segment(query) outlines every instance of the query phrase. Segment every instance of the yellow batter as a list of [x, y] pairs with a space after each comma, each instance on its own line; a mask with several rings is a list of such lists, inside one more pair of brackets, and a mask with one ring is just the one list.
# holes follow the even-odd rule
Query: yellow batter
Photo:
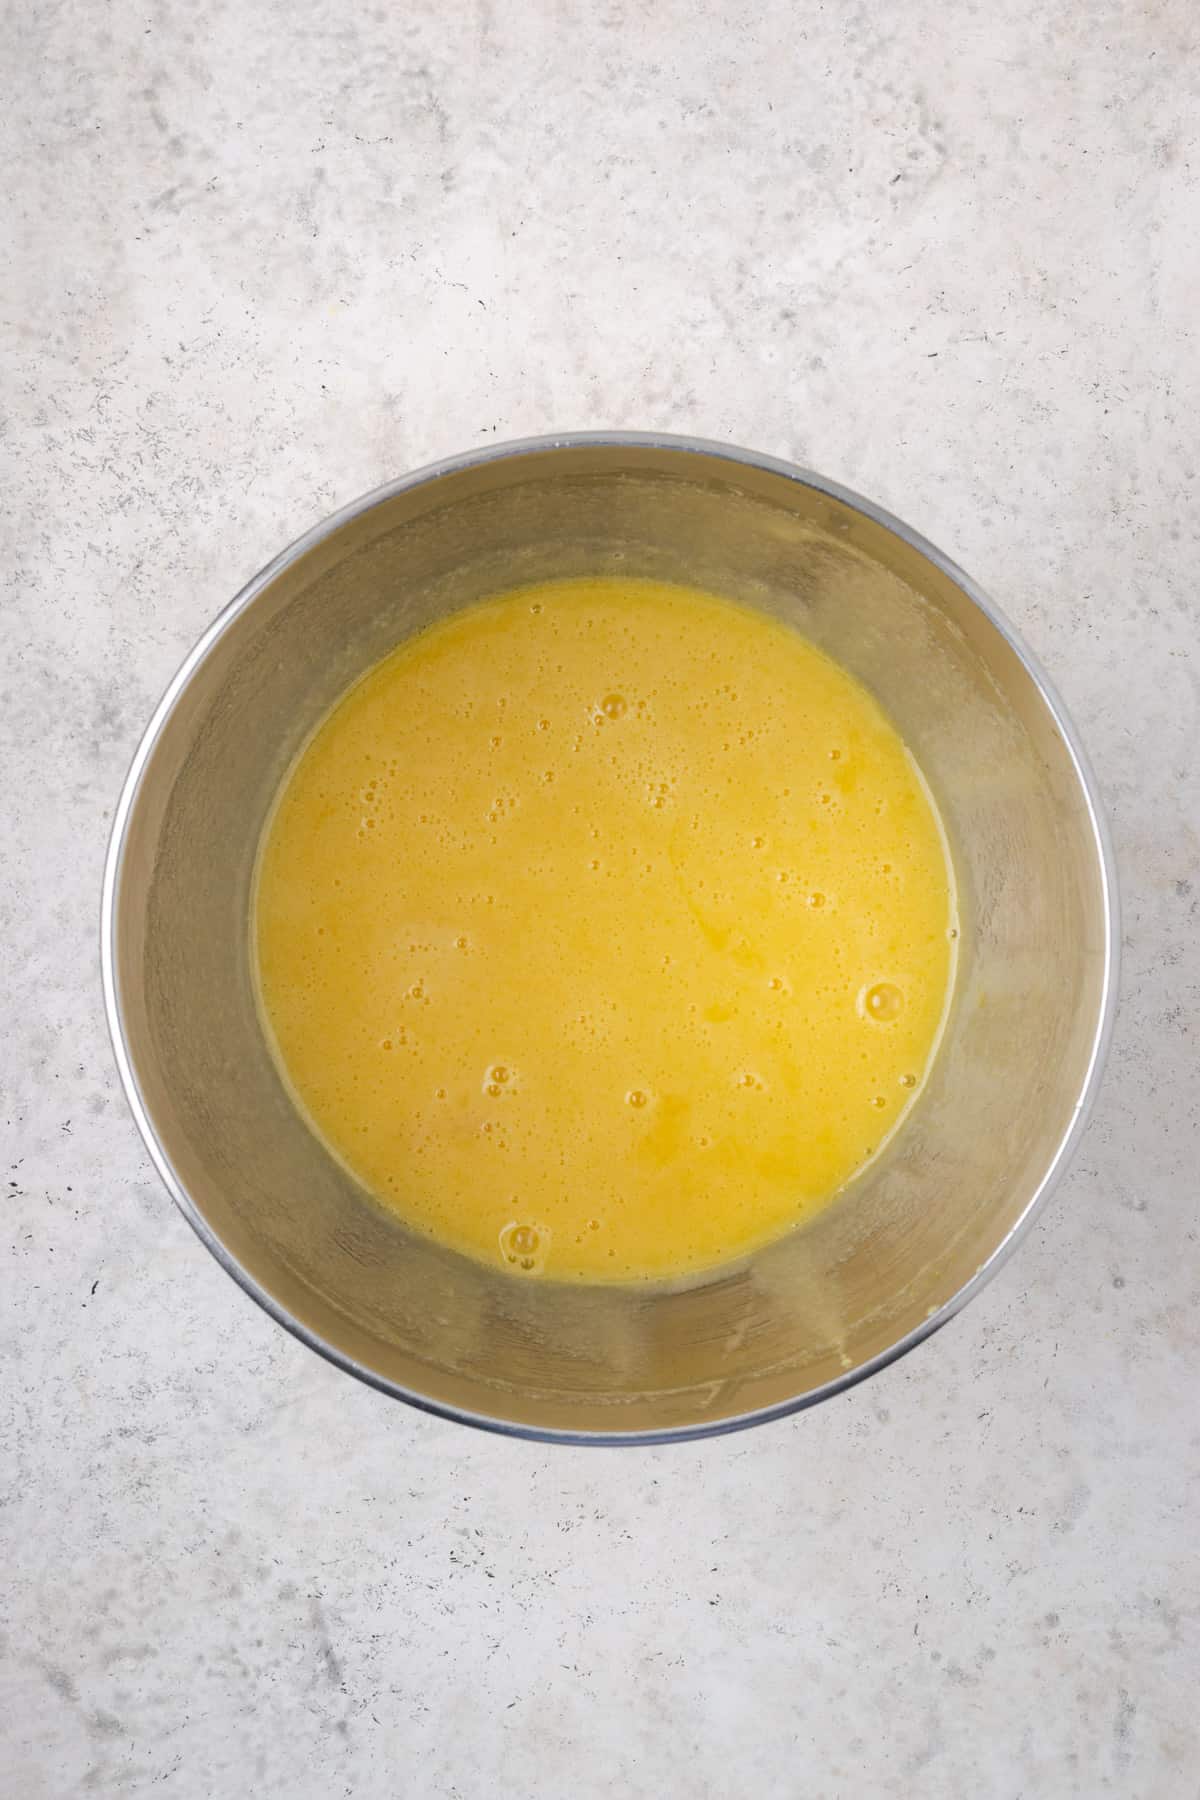
[[262, 848], [254, 924], [262, 1000], [284, 1071], [319, 1132], [368, 1189], [412, 1226], [494, 1266], [582, 1281], [681, 1277], [745, 1252], [822, 1208], [879, 1147], [918, 1093], [938, 1037], [954, 969], [955, 901], [945, 842], [926, 788], [899, 736], [865, 689], [791, 630], [748, 608], [669, 584], [601, 579], [560, 582], [499, 595], [410, 639], [354, 687], [320, 726], [285, 783]]

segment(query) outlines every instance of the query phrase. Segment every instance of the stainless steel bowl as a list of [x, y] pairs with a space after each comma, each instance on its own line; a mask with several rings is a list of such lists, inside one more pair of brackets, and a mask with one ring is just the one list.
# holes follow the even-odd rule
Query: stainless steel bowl
[[[381, 488], [307, 533], [244, 588], [188, 656], [147, 728], [119, 801], [103, 888], [103, 967], [107, 1010], [122, 1081], [149, 1150], [182, 1212], [222, 1265], [277, 1320], [342, 1368], [414, 1405], [499, 1431], [574, 1441], [656, 1440], [721, 1432], [805, 1407], [885, 1365], [944, 1324], [997, 1269], [1045, 1199], [1078, 1136], [1097, 1084], [1115, 996], [1116, 882], [1100, 807], [1072, 726], [1033, 659], [971, 582], [928, 543], [868, 502], [792, 465], [715, 444], [647, 435], [597, 434], [517, 443], [455, 458]], [[493, 1273], [409, 1233], [370, 1201], [312, 1135], [287, 1098], [260, 1030], [251, 987], [248, 936], [251, 874], [263, 818], [290, 759], [317, 718], [364, 668], [436, 616], [512, 583], [604, 571], [682, 580], [739, 597], [792, 622], [873, 689], [912, 747], [936, 791], [956, 856], [964, 925], [958, 994], [927, 1090], [891, 1146], [826, 1213], [793, 1235], [691, 1290], [580, 1288]]]

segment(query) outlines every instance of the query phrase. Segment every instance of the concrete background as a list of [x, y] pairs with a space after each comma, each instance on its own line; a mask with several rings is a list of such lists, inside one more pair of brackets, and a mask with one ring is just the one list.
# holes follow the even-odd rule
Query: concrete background
[[[3, 1169], [0, 1437], [0, 1792], [27, 1800], [69, 1795], [529, 1797], [1182, 1797], [1200, 1794], [1200, 1609], [1195, 1520], [1200, 1481], [1200, 1259], [1196, 1238], [1200, 849], [1196, 297], [1200, 276], [1197, 15], [1193, 0], [999, 0], [999, 4], [517, 0], [508, 6], [217, 0], [202, 8], [50, 1], [5, 12], [3, 335], [0, 952]], [[1124, 1001], [1101, 1103], [1070, 1175], [1031, 1240], [968, 1313], [908, 1361], [816, 1413], [731, 1440], [655, 1452], [582, 1452], [497, 1442], [412, 1414], [341, 1377], [279, 1331], [222, 1276], [160, 1191], [117, 1089], [100, 1011], [96, 919], [105, 833], [125, 766], [158, 693], [207, 620], [273, 551], [337, 503], [437, 454], [543, 429], [607, 425], [695, 431], [801, 459], [892, 507], [965, 563], [1048, 663], [1086, 737], [1110, 806], [1126, 891]]]

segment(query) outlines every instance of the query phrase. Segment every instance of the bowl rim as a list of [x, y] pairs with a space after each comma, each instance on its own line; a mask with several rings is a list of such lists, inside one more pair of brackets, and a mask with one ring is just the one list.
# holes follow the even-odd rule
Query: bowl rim
[[[714, 440], [660, 432], [598, 430], [540, 435], [481, 446], [425, 465], [372, 489], [329, 515], [292, 541], [237, 592], [189, 650], [161, 697], [133, 755], [113, 817], [101, 891], [101, 966], [105, 1015], [124, 1094], [151, 1159], [175, 1204], [207, 1249], [244, 1292], [283, 1328], [331, 1363], [373, 1388], [432, 1415], [512, 1438], [578, 1445], [651, 1445], [721, 1436], [809, 1409], [886, 1368], [934, 1335], [984, 1288], [1026, 1235], [1064, 1172], [1094, 1107], [1112, 1034], [1119, 980], [1120, 904], [1115, 855], [1096, 780], [1078, 734], [1052, 682], [1013, 626], [977, 584], [949, 556], [890, 512], [843, 485], [787, 460]], [[589, 448], [656, 449], [753, 467], [802, 485], [849, 507], [899, 538], [954, 582], [1010, 646], [1029, 675], [1064, 742], [1085, 803], [1101, 873], [1105, 939], [1102, 990], [1086, 1071], [1067, 1126], [1023, 1212], [973, 1275], [946, 1302], [887, 1348], [810, 1391], [764, 1408], [707, 1422], [639, 1431], [595, 1431], [541, 1427], [456, 1407], [385, 1378], [322, 1337], [290, 1312], [242, 1266], [198, 1209], [160, 1142], [141, 1092], [127, 1042], [117, 980], [117, 907], [128, 825], [147, 765], [176, 704], [197, 670], [229, 627], [282, 572], [351, 521], [400, 494], [476, 466], [534, 455]]]

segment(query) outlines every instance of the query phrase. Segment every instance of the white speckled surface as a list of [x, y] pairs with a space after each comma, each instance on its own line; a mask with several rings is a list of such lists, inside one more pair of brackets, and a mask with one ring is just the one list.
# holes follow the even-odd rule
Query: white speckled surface
[[[30, 1800], [81, 1794], [554, 1800], [595, 1796], [1194, 1800], [1199, 1785], [1200, 1254], [1196, 1238], [1200, 862], [1197, 340], [1200, 88], [1193, 0], [1002, 0], [988, 6], [519, 0], [512, 6], [214, 3], [200, 10], [84, 0], [7, 11], [2, 164], [11, 176], [2, 306], [3, 620], [0, 666], [3, 1209], [0, 1790]], [[157, 694], [206, 621], [271, 552], [335, 504], [423, 460], [497, 436], [599, 425], [692, 430], [800, 458], [895, 509], [966, 564], [1028, 635], [1075, 711], [1109, 802], [1126, 890], [1124, 997], [1106, 1089], [1073, 1170], [1033, 1237], [964, 1317], [906, 1362], [815, 1413], [732, 1440], [643, 1453], [573, 1452], [495, 1441], [406, 1412], [321, 1364], [246, 1301], [199, 1246], [155, 1180], [118, 1092], [101, 1018], [95, 919], [108, 818], [127, 760]]]

